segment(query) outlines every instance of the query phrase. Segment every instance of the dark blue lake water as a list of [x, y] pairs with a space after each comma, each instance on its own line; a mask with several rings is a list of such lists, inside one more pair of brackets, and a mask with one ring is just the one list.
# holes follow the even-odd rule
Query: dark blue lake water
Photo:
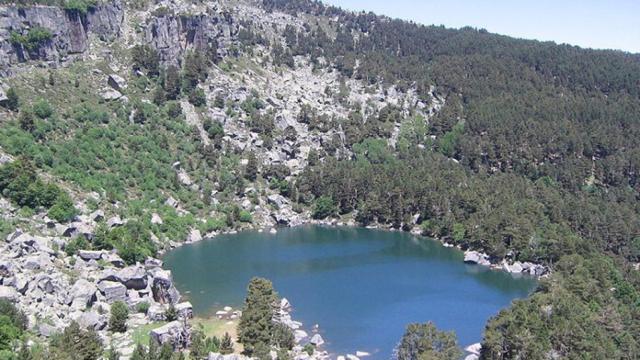
[[480, 341], [486, 321], [514, 299], [525, 297], [536, 286], [536, 281], [528, 277], [517, 278], [510, 274], [462, 262], [463, 254], [457, 250], [444, 247], [438, 242], [404, 233], [358, 228], [305, 226], [278, 230], [277, 234], [250, 232], [222, 236], [179, 248], [165, 255], [165, 266], [172, 270], [177, 286], [193, 304], [196, 314], [206, 314], [225, 305], [241, 307], [250, 278], [258, 276], [270, 279], [281, 296], [288, 298], [294, 307], [293, 318], [303, 322], [307, 332], [315, 324], [319, 324], [329, 352], [339, 354], [353, 353], [357, 350], [372, 352], [372, 359], [388, 359], [408, 323], [432, 321], [442, 330], [455, 330], [462, 347]]

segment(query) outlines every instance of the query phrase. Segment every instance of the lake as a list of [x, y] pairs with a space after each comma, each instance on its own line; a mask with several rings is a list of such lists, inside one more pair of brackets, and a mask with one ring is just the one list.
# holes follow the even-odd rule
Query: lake
[[277, 234], [252, 232], [224, 235], [173, 250], [164, 257], [165, 267], [172, 270], [176, 286], [193, 303], [195, 315], [205, 315], [226, 305], [241, 308], [249, 279], [257, 275], [272, 280], [281, 297], [286, 297], [294, 307], [293, 319], [303, 322], [303, 328], [309, 332], [314, 324], [320, 324], [320, 332], [327, 343], [323, 347], [333, 354], [353, 353], [357, 350], [373, 353], [369, 359], [388, 359], [408, 323], [432, 321], [442, 330], [455, 330], [462, 347], [480, 341], [486, 321], [514, 299], [525, 297], [534, 289], [536, 282], [532, 277], [519, 277], [500, 271], [463, 263], [463, 254], [459, 250], [444, 247], [437, 241], [404, 233], [361, 228], [305, 226], [280, 229]]

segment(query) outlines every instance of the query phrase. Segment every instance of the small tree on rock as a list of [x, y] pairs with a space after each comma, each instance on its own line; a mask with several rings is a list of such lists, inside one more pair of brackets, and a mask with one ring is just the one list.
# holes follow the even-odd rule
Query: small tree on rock
[[111, 331], [118, 332], [125, 332], [127, 328], [126, 323], [129, 313], [128, 307], [125, 303], [121, 301], [117, 301], [112, 304], [111, 310], [111, 314], [109, 322], [109, 327]]

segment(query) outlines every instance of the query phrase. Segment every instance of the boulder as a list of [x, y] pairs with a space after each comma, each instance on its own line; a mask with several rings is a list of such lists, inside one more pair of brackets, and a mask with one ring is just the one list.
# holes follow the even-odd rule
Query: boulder
[[480, 253], [476, 251], [466, 251], [464, 255], [464, 262], [467, 263], [477, 264], [486, 266], [490, 265], [490, 263], [486, 254]]
[[303, 340], [307, 338], [308, 338], [308, 334], [306, 331], [299, 329], [294, 331], [294, 339], [296, 343], [299, 343]]
[[282, 208], [282, 206], [288, 203], [287, 199], [283, 196], [278, 194], [272, 194], [267, 197], [267, 199], [268, 203], [274, 205], [278, 208]]
[[147, 315], [151, 321], [165, 321], [166, 307], [160, 304], [154, 304], [149, 307], [149, 308], [147, 312]]
[[14, 288], [6, 286], [0, 286], [0, 299], [4, 299], [13, 302], [17, 300], [19, 296], [19, 294]]
[[148, 283], [147, 275], [145, 269], [141, 267], [137, 266], [132, 266], [120, 269], [114, 277], [123, 284], [129, 289], [141, 290], [146, 288]]
[[323, 345], [325, 342], [321, 335], [319, 334], [314, 334], [309, 341], [309, 343], [317, 347]]
[[99, 222], [105, 219], [104, 211], [100, 210], [96, 210], [89, 215], [90, 219], [96, 222]]
[[189, 243], [198, 242], [202, 240], [201, 232], [197, 229], [191, 229], [191, 230], [187, 238], [187, 242]]
[[164, 224], [162, 219], [157, 213], [153, 213], [151, 217], [151, 224], [158, 225]]
[[91, 305], [96, 299], [95, 295], [97, 290], [95, 284], [91, 283], [85, 279], [81, 278], [76, 281], [69, 291], [69, 298], [66, 303], [72, 303], [78, 306], [82, 306], [86, 307]]
[[38, 334], [44, 337], [49, 337], [62, 331], [63, 330], [59, 328], [54, 326], [47, 323], [40, 323], [38, 326]]
[[108, 88], [103, 88], [105, 89], [100, 90], [98, 94], [103, 100], [107, 101], [111, 101], [119, 99], [123, 96], [120, 92], [114, 89]]
[[471, 354], [467, 355], [464, 359], [465, 360], [478, 360], [479, 358], [479, 356], [475, 354]]
[[152, 290], [154, 301], [164, 304], [174, 304], [178, 302], [180, 298], [179, 292], [178, 292], [173, 283], [171, 275], [171, 271], [158, 269], [153, 272]]
[[102, 259], [104, 253], [105, 252], [101, 251], [100, 251], [78, 250], [78, 255], [81, 259], [85, 261], [96, 260], [96, 261]]
[[346, 357], [347, 360], [361, 360], [355, 355], [351, 354], [347, 354]]
[[179, 350], [186, 349], [190, 343], [190, 332], [184, 323], [178, 321], [174, 321], [155, 329], [150, 332], [150, 337], [153, 342], [160, 347], [168, 342], [172, 346], [173, 350]]
[[120, 268], [124, 268], [126, 264], [125, 263], [123, 259], [119, 257], [116, 253], [108, 253], [103, 255], [103, 259], [114, 266]]
[[106, 317], [97, 313], [96, 311], [88, 311], [82, 313], [76, 320], [80, 326], [86, 329], [92, 329], [98, 331], [103, 329], [106, 327], [107, 323]]
[[175, 208], [179, 207], [178, 206], [178, 201], [172, 197], [171, 196], [165, 201], [165, 205]]
[[120, 76], [116, 74], [110, 74], [108, 78], [108, 85], [110, 86], [114, 89], [120, 92], [127, 88], [127, 84], [125, 79]]
[[146, 259], [144, 264], [146, 268], [151, 268], [162, 267], [163, 263], [163, 261], [155, 258], [149, 257]]
[[127, 296], [127, 290], [125, 286], [119, 282], [111, 281], [103, 281], [98, 284], [98, 287], [102, 293], [105, 297], [106, 302], [111, 304], [116, 301], [125, 301]]
[[189, 319], [193, 318], [193, 307], [191, 303], [189, 302], [183, 302], [176, 305], [175, 304], [175, 309], [180, 319]]
[[482, 347], [480, 343], [474, 343], [464, 348], [465, 351], [470, 353], [472, 354], [479, 355]]
[[120, 217], [118, 216], [113, 216], [107, 220], [107, 225], [109, 228], [113, 228], [115, 227], [124, 225], [124, 223]]

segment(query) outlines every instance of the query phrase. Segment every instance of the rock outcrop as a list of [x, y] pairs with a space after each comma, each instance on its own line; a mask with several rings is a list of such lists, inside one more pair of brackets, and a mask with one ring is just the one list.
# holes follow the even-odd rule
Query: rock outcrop
[[[11, 65], [32, 60], [38, 60], [55, 64], [66, 61], [72, 56], [86, 52], [89, 47], [89, 35], [94, 33], [99, 39], [110, 41], [116, 38], [119, 34], [124, 15], [123, 3], [119, 0], [111, 0], [89, 9], [86, 14], [53, 6], [26, 6], [8, 5], [0, 6], [0, 62], [0, 74], [6, 75]], [[41, 36], [30, 41], [26, 39], [32, 31], [41, 31]], [[21, 35], [25, 41], [17, 41]]]

